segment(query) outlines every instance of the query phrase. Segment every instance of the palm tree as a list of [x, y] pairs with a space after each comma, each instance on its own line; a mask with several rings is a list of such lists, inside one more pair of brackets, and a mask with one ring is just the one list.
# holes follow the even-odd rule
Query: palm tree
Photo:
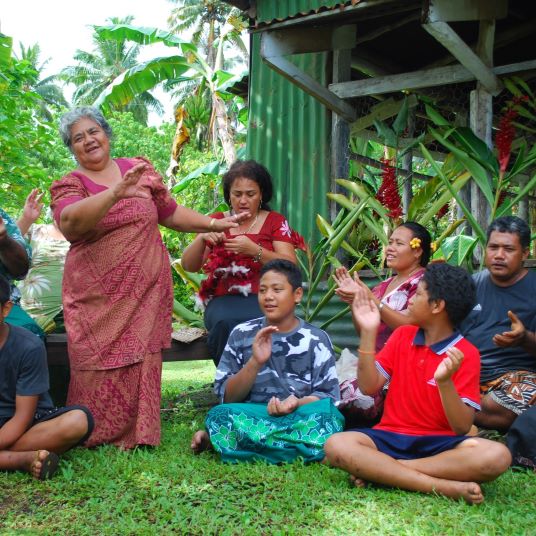
[[246, 26], [241, 17], [240, 10], [234, 8], [220, 0], [169, 0], [179, 5], [171, 11], [168, 21], [168, 26], [172, 33], [180, 34], [181, 32], [193, 30], [192, 42], [199, 49], [203, 49], [205, 60], [211, 69], [224, 69], [223, 59], [220, 66], [216, 66], [217, 57], [216, 48], [218, 39], [223, 36], [225, 32], [224, 27], [229, 23], [234, 26], [244, 25], [232, 34], [228, 32], [227, 41], [242, 53], [243, 58], [247, 59], [248, 54], [240, 35], [240, 31]]
[[195, 46], [170, 33], [153, 28], [139, 28], [127, 25], [94, 27], [103, 39], [131, 40], [141, 44], [149, 44], [162, 42], [171, 47], [175, 46], [182, 52], [183, 56], [175, 56], [155, 58], [130, 69], [106, 88], [95, 101], [94, 104], [108, 109], [122, 102], [126, 102], [143, 92], [169, 80], [182, 81], [196, 81], [207, 88], [210, 96], [212, 113], [210, 123], [222, 146], [226, 162], [230, 165], [236, 158], [236, 150], [234, 146], [234, 134], [223, 97], [231, 96], [226, 89], [243, 76], [215, 70], [209, 66], [198, 52]]
[[[138, 57], [140, 50], [139, 44], [128, 44], [126, 39], [114, 40], [103, 38], [96, 31], [93, 36], [94, 49], [92, 53], [77, 49], [74, 58], [79, 64], [63, 68], [61, 75], [62, 79], [75, 85], [76, 89], [73, 95], [73, 101], [75, 105], [92, 104], [103, 91], [115, 80], [121, 75], [138, 64]], [[129, 101], [114, 102], [113, 109], [131, 112], [136, 120], [143, 124], [147, 123], [149, 110], [161, 114], [163, 110], [161, 103], [148, 91], [142, 91]], [[107, 20], [114, 25], [130, 24], [134, 17], [129, 16], [122, 19], [114, 17]]]
[[42, 99], [38, 113], [44, 118], [49, 121], [53, 121], [53, 115], [49, 108], [50, 106], [58, 108], [68, 106], [62, 90], [55, 82], [58, 78], [58, 75], [51, 75], [42, 79], [40, 78], [40, 74], [46, 66], [49, 60], [48, 59], [41, 63], [39, 58], [41, 51], [39, 45], [35, 44], [26, 48], [21, 42], [20, 47], [20, 60], [28, 62], [37, 75], [36, 81], [27, 88], [38, 94]]

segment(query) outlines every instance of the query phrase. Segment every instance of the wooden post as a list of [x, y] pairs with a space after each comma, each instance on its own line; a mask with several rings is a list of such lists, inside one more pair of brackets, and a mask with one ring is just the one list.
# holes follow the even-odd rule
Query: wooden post
[[[518, 216], [522, 219], [528, 223], [529, 221], [529, 194], [519, 201], [519, 205]], [[518, 186], [521, 191], [524, 188], [528, 182], [530, 176], [524, 175], [518, 175]]]
[[[478, 81], [476, 89], [471, 92], [470, 97], [470, 126], [474, 133], [484, 141], [488, 147], [492, 148], [492, 139], [491, 135], [492, 129], [493, 111], [492, 107], [493, 103], [493, 95]], [[479, 34], [477, 48], [477, 54], [486, 66], [492, 67], [493, 62], [493, 48], [495, 29], [495, 21], [485, 20], [481, 20], [479, 24]], [[490, 208], [483, 194], [473, 179], [471, 182], [471, 212], [481, 227], [486, 229], [489, 223]], [[481, 255], [481, 251], [476, 251], [477, 256]]]
[[[412, 172], [413, 150], [409, 150], [403, 157], [402, 168], [409, 173], [403, 184], [402, 195], [403, 210], [405, 215], [407, 216], [412, 197], [413, 178], [411, 172]], [[413, 108], [409, 110], [408, 114], [407, 137], [412, 138], [414, 134], [415, 126], [415, 109]]]
[[[334, 182], [338, 178], [347, 178], [349, 171], [349, 151], [350, 129], [349, 123], [337, 113], [332, 112], [331, 147], [331, 170], [330, 191], [343, 193], [343, 189]], [[333, 82], [340, 82], [350, 80], [351, 74], [351, 49], [337, 49], [333, 51], [333, 63], [332, 78]], [[330, 214], [332, 222], [337, 213], [337, 206], [333, 201], [330, 206]]]

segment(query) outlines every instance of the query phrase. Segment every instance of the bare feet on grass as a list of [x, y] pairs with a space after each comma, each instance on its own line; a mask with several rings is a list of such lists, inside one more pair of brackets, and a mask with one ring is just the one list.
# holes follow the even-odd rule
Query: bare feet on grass
[[194, 435], [191, 442], [191, 448], [194, 454], [199, 454], [205, 450], [213, 448], [208, 434], [205, 430], [198, 430]]
[[445, 486], [442, 485], [436, 489], [436, 492], [447, 497], [455, 499], [462, 499], [469, 504], [481, 504], [484, 500], [484, 496], [478, 483], [470, 482], [445, 481]]
[[59, 458], [55, 453], [44, 450], [39, 450], [35, 452], [28, 452], [23, 468], [35, 478], [41, 480], [45, 480], [52, 477], [56, 471], [58, 467]]
[[365, 488], [367, 485], [367, 481], [351, 474], [350, 473], [349, 478], [350, 485], [354, 486], [358, 488]]

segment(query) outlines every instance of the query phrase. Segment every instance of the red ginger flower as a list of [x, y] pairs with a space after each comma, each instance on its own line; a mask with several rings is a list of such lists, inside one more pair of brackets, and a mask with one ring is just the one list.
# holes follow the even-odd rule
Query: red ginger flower
[[394, 219], [401, 217], [403, 213], [401, 205], [401, 200], [398, 189], [396, 178], [395, 168], [391, 165], [391, 161], [387, 159], [382, 159], [383, 166], [382, 179], [382, 183], [376, 195], [376, 199], [378, 199], [383, 206], [389, 209], [388, 216]]
[[512, 121], [517, 117], [518, 112], [512, 109], [508, 109], [501, 118], [499, 124], [499, 129], [495, 141], [498, 151], [498, 157], [501, 176], [505, 172], [509, 162], [511, 154], [511, 146], [515, 133], [515, 129], [512, 124]]

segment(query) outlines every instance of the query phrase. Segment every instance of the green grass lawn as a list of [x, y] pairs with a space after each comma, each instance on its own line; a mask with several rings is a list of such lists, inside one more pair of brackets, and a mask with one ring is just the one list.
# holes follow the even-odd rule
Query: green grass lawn
[[162, 446], [156, 449], [142, 448], [126, 453], [109, 446], [91, 450], [78, 449], [63, 456], [59, 471], [52, 480], [41, 482], [33, 480], [26, 474], [0, 473], [0, 534], [122, 535], [127, 534], [360, 534], [536, 534], [536, 474], [527, 472], [508, 472], [495, 482], [483, 486], [487, 502], [476, 508], [440, 497], [370, 487], [365, 489], [350, 488], [344, 472], [319, 465], [268, 466], [263, 464], [223, 465], [212, 452], [195, 457], [189, 453], [191, 433], [203, 426], [204, 415], [213, 400], [208, 385], [213, 379], [214, 367], [210, 362], [165, 363], [163, 381]]

